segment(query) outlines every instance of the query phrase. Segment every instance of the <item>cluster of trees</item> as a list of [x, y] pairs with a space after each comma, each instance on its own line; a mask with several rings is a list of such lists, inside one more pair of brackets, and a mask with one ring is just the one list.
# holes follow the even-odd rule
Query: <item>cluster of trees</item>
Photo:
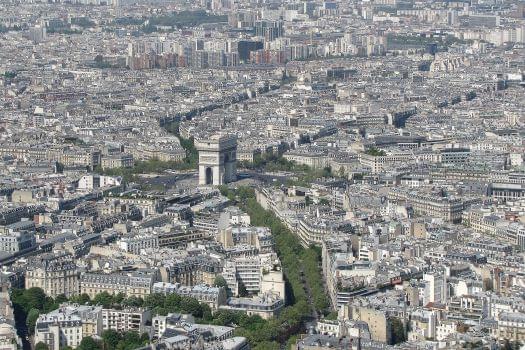
[[16, 327], [23, 336], [26, 330], [31, 335], [34, 331], [35, 324], [38, 318], [41, 313], [47, 313], [58, 308], [61, 303], [68, 300], [65, 296], [59, 296], [55, 299], [47, 296], [42, 289], [34, 287], [35, 288], [23, 289], [12, 289], [11, 294], [11, 300], [13, 305], [15, 317]]
[[333, 311], [331, 312], [324, 317], [327, 320], [337, 320], [338, 316], [338, 312], [337, 311]]
[[111, 308], [120, 309], [124, 307], [138, 307], [142, 306], [144, 302], [142, 298], [136, 297], [135, 296], [127, 297], [122, 293], [119, 293], [115, 295], [110, 294], [107, 292], [103, 292], [96, 294], [92, 300], [87, 294], [82, 294], [71, 297], [68, 301], [72, 303], [76, 303], [82, 305], [88, 304], [91, 305], [99, 305], [105, 308]]
[[147, 333], [140, 335], [136, 332], [130, 332], [130, 331], [121, 333], [114, 330], [105, 330], [102, 334], [101, 339], [102, 337], [102, 347], [99, 347], [93, 350], [103, 349], [106, 350], [118, 350], [135, 349], [148, 344], [149, 342], [149, 337]]
[[[323, 289], [322, 278], [319, 268], [319, 253], [317, 249], [313, 248], [306, 249], [302, 247], [297, 238], [274, 214], [264, 209], [257, 203], [253, 189], [246, 187], [240, 187], [234, 191], [224, 186], [220, 186], [221, 193], [233, 201], [237, 201], [241, 208], [249, 214], [253, 225], [269, 227], [275, 240], [277, 253], [281, 261], [286, 281], [287, 300], [289, 305], [278, 317], [269, 321], [254, 331], [240, 328], [238, 332], [249, 339], [256, 349], [265, 349], [280, 348], [275, 344], [284, 342], [288, 340], [291, 344], [294, 340], [293, 335], [297, 334], [302, 328], [302, 322], [312, 316], [312, 312], [328, 312], [329, 302]], [[312, 294], [310, 303], [304, 284], [308, 285]]]
[[337, 174], [333, 174], [331, 167], [326, 167], [322, 169], [315, 169], [305, 165], [298, 164], [294, 161], [290, 161], [283, 157], [275, 154], [264, 154], [262, 155], [256, 155], [253, 162], [243, 161], [239, 163], [240, 167], [245, 169], [267, 171], [265, 172], [286, 171], [295, 173], [296, 177], [295, 179], [287, 178], [287, 185], [295, 185], [308, 187], [313, 180], [320, 178], [335, 177], [333, 176], [344, 177], [344, 169]]
[[441, 36], [437, 37], [432, 37], [416, 35], [388, 34], [388, 45], [394, 47], [405, 47], [403, 46], [419, 47], [423, 48], [428, 45], [435, 44], [437, 45], [439, 51], [446, 51], [449, 46], [456, 44], [467, 44], [473, 42], [470, 40], [464, 40], [457, 38], [452, 35]]
[[17, 76], [17, 72], [15, 71], [5, 71], [4, 73], [4, 77], [7, 79], [12, 79], [16, 77]]
[[104, 56], [100, 55], [96, 55], [93, 61], [93, 66], [96, 68], [100, 69], [115, 68], [109, 63], [104, 61]]
[[437, 43], [440, 39], [438, 38], [415, 35], [392, 34], [388, 34], [388, 44], [404, 45], [419, 46], [424, 46], [430, 44]]
[[208, 23], [218, 23], [227, 22], [228, 18], [224, 15], [212, 15], [202, 10], [198, 10], [194, 11], [188, 11], [174, 12], [170, 15], [156, 16], [150, 18], [148, 25], [143, 27], [143, 31], [147, 33], [156, 31], [156, 26], [177, 27], [177, 28], [192, 27]]
[[74, 136], [69, 136], [64, 138], [64, 143], [69, 143], [73, 145], [80, 146], [84, 146], [85, 144], [85, 143], [81, 138]]
[[176, 313], [191, 314], [197, 319], [204, 322], [212, 322], [213, 318], [210, 307], [204, 303], [199, 303], [199, 301], [191, 297], [181, 296], [177, 294], [170, 294], [166, 295], [162, 294], [152, 294], [145, 298], [142, 306], [146, 307], [152, 310], [152, 313], [158, 315], [166, 315], [169, 313]]
[[406, 332], [405, 327], [402, 321], [396, 317], [392, 317], [387, 320], [389, 321], [391, 325], [392, 337], [392, 344], [396, 344], [401, 343], [406, 341]]
[[177, 294], [170, 294], [166, 295], [158, 293], [152, 294], [143, 299], [139, 297], [132, 296], [128, 297], [121, 293], [114, 295], [105, 292], [98, 294], [91, 300], [87, 294], [83, 294], [70, 298], [71, 302], [82, 304], [100, 305], [106, 308], [111, 308], [120, 309], [124, 307], [145, 307], [152, 310], [153, 315], [166, 315], [169, 313], [180, 313], [191, 314], [198, 319], [205, 321], [212, 321], [211, 310], [209, 306], [204, 303], [200, 303], [197, 299], [189, 297], [181, 296]]
[[[57, 22], [52, 25], [47, 27], [47, 33], [50, 34], [54, 33], [61, 34], [79, 34], [83, 33], [83, 29], [72, 29], [71, 24], [64, 21], [60, 21], [62, 22]], [[76, 24], [85, 28], [87, 28], [95, 26], [95, 23], [91, 21], [87, 18], [72, 18], [72, 24]]]
[[299, 165], [292, 161], [290, 161], [283, 157], [272, 153], [267, 153], [263, 154], [258, 154], [254, 156], [254, 161], [252, 162], [244, 161], [239, 164], [246, 169], [263, 169], [267, 171], [291, 171], [295, 172], [300, 171], [307, 171], [309, 170], [308, 166], [303, 165]]
[[157, 159], [151, 159], [144, 161], [136, 161], [134, 166], [130, 168], [123, 168], [103, 169], [99, 166], [94, 169], [94, 171], [100, 174], [114, 176], [121, 176], [125, 182], [137, 181], [137, 175], [140, 174], [155, 173], [163, 171], [167, 169], [171, 169], [171, 166], [175, 166], [176, 162], [164, 162]]
[[67, 35], [78, 34], [82, 34], [83, 32], [82, 30], [74, 29], [72, 29], [68, 27], [63, 27], [59, 28], [48, 28], [47, 31], [48, 34], [54, 34], [54, 33]]
[[374, 156], [385, 156], [386, 154], [384, 150], [381, 150], [377, 148], [373, 147], [365, 151], [365, 155], [366, 154]]
[[185, 165], [187, 169], [196, 168], [198, 161], [198, 152], [194, 144], [194, 139], [192, 138], [187, 139], [182, 137], [180, 134], [180, 122], [173, 122], [165, 125], [165, 130], [175, 135], [179, 139], [181, 146], [186, 150], [186, 156], [184, 160], [183, 166]]

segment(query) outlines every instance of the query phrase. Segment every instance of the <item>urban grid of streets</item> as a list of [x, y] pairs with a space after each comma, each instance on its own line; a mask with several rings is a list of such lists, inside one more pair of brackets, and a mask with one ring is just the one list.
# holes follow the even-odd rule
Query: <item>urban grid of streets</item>
[[4, 0], [0, 1], [0, 346], [1, 350], [164, 350], [187, 349], [210, 350], [525, 349], [525, 2], [519, 0]]

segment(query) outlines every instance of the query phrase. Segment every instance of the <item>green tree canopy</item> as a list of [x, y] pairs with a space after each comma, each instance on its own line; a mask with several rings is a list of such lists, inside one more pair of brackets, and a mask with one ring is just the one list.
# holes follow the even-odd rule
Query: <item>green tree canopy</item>
[[93, 337], [83, 337], [77, 349], [80, 350], [102, 350], [102, 347], [100, 343], [92, 338]]
[[238, 293], [240, 297], [245, 297], [249, 295], [249, 293], [247, 289], [246, 288], [245, 284], [241, 281], [239, 281], [238, 288]]
[[40, 314], [40, 312], [38, 309], [34, 308], [32, 308], [28, 313], [27, 315], [26, 322], [30, 334], [33, 334], [36, 324], [36, 322]]
[[377, 148], [373, 147], [372, 147], [365, 151], [365, 155], [366, 154], [374, 156], [385, 156], [386, 154], [386, 152]]
[[111, 350], [115, 350], [118, 344], [121, 340], [122, 338], [120, 333], [115, 330], [109, 329], [102, 332], [102, 340], [104, 345], [104, 349]]
[[42, 342], [38, 342], [35, 346], [35, 350], [49, 350], [49, 349], [48, 345]]
[[45, 302], [46, 302], [46, 295], [44, 291], [40, 288], [34, 287], [28, 289], [24, 291], [24, 295], [26, 299], [27, 305], [27, 310], [34, 308], [34, 309], [43, 310]]
[[392, 337], [392, 342], [393, 344], [397, 344], [405, 341], [406, 339], [406, 335], [405, 328], [403, 323], [400, 319], [393, 317], [388, 320], [389, 321], [391, 325]]
[[228, 285], [226, 281], [222, 275], [217, 275], [214, 280], [214, 286], [217, 287], [224, 287], [226, 290], [228, 287]]
[[165, 305], [166, 297], [164, 294], [158, 293], [154, 293], [147, 296], [146, 297], [144, 301], [144, 306], [153, 309], [160, 307], [162, 307]]
[[55, 302], [58, 304], [60, 304], [68, 301], [68, 299], [64, 294], [60, 294], [55, 298]]
[[110, 308], [113, 302], [113, 296], [107, 292], [104, 291], [96, 295], [95, 296], [93, 300], [93, 304], [97, 305], [101, 305], [105, 308]]
[[130, 296], [129, 298], [125, 299], [122, 301], [122, 305], [129, 307], [139, 307], [143, 306], [144, 302], [144, 301], [142, 298], [134, 296]]

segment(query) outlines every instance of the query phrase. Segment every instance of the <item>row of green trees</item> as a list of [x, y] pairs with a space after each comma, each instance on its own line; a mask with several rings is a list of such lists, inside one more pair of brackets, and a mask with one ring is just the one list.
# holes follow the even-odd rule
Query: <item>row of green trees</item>
[[[86, 293], [68, 298], [60, 294], [54, 299], [48, 296], [39, 288], [31, 288], [26, 290], [16, 288], [12, 292], [12, 298], [16, 314], [17, 328], [23, 332], [26, 328], [29, 334], [33, 333], [38, 316], [42, 313], [47, 313], [57, 309], [61, 303], [69, 301], [73, 303], [104, 306], [104, 308], [143, 307], [150, 309], [153, 315], [166, 315], [170, 313], [177, 313], [190, 314], [195, 317], [197, 322], [201, 323], [235, 327], [237, 335], [246, 337], [254, 349], [277, 349], [279, 342], [283, 342], [300, 329], [303, 315], [308, 314], [308, 306], [305, 302], [286, 308], [280, 316], [272, 320], [265, 320], [258, 316], [249, 316], [241, 312], [226, 310], [219, 310], [212, 314], [210, 307], [206, 303], [201, 303], [196, 299], [175, 294], [152, 294], [143, 299], [136, 297], [126, 297], [121, 293], [114, 295], [104, 292], [97, 294], [92, 300]], [[119, 335], [112, 331], [105, 331], [102, 336], [102, 343], [89, 338], [83, 339], [80, 348], [84, 350], [91, 349], [116, 349], [120, 350], [137, 348], [146, 341], [144, 337], [132, 332]], [[45, 350], [45, 344], [40, 344], [36, 349]]]
[[7, 79], [12, 79], [16, 77], [18, 73], [15, 71], [5, 71], [4, 73], [4, 77]]
[[310, 247], [309, 249], [305, 249], [301, 255], [304, 272], [312, 293], [314, 305], [316, 309], [326, 315], [330, 306], [330, 305], [324, 289], [323, 280], [320, 269], [319, 264], [321, 260], [321, 253], [319, 247]]
[[79, 26], [83, 28], [92, 28], [96, 26], [96, 23], [91, 20], [87, 17], [75, 17], [71, 18], [71, 24]]
[[119, 17], [114, 19], [110, 24], [110, 25], [117, 26], [137, 26], [142, 24], [145, 22], [146, 18], [140, 18], [128, 16], [126, 17]]
[[[79, 350], [127, 350], [139, 348], [149, 344], [150, 340], [148, 334], [144, 333], [141, 335], [136, 332], [130, 331], [124, 332], [120, 332], [111, 329], [103, 331], [100, 341], [88, 336], [82, 339], [79, 345], [76, 349]], [[35, 350], [49, 350], [49, 347], [44, 343], [40, 342], [35, 345]], [[60, 348], [63, 350], [68, 350], [71, 348]]]
[[[329, 302], [323, 289], [321, 272], [319, 268], [320, 254], [316, 248], [305, 249], [299, 242], [297, 238], [273, 213], [264, 209], [257, 203], [253, 189], [246, 187], [241, 187], [235, 190], [230, 189], [225, 186], [220, 186], [221, 193], [233, 201], [237, 201], [238, 205], [249, 214], [253, 225], [269, 227], [275, 240], [277, 253], [281, 261], [286, 281], [288, 306], [278, 318], [268, 321], [266, 325], [254, 331], [239, 330], [239, 334], [247, 337], [251, 342], [257, 344], [256, 349], [278, 348], [276, 342], [282, 343], [286, 341], [291, 345], [295, 340], [294, 335], [302, 330], [303, 322], [312, 316], [313, 310], [324, 314], [329, 312]], [[310, 288], [313, 305], [309, 305], [307, 292], [302, 279], [303, 273], [306, 285]]]
[[204, 303], [199, 303], [199, 301], [191, 297], [181, 296], [177, 294], [170, 294], [166, 295], [162, 294], [153, 294], [146, 297], [142, 306], [144, 306], [152, 310], [153, 314], [160, 315], [166, 315], [169, 313], [176, 313], [191, 314], [197, 319], [202, 322], [208, 323], [214, 321], [210, 307]]
[[374, 156], [385, 156], [386, 154], [386, 152], [377, 148], [373, 147], [371, 147], [365, 151], [365, 155], [366, 154]]
[[151, 294], [144, 299], [131, 297], [121, 300], [121, 296], [112, 296], [106, 293], [101, 293], [94, 298], [92, 303], [105, 304], [108, 308], [123, 305], [141, 306], [152, 310], [152, 315], [166, 315], [170, 313], [177, 313], [190, 314], [195, 317], [197, 322], [207, 324], [236, 327], [236, 335], [246, 337], [254, 349], [265, 349], [269, 346], [277, 349], [278, 343], [284, 341], [289, 338], [289, 334], [296, 332], [301, 326], [301, 313], [308, 312], [308, 307], [306, 303], [286, 309], [279, 317], [272, 320], [265, 320], [258, 316], [249, 316], [241, 312], [226, 310], [219, 310], [213, 313], [208, 305], [204, 303], [199, 303], [196, 299], [175, 294]]
[[258, 226], [266, 226], [270, 228], [274, 239], [276, 243], [276, 249], [281, 261], [288, 279], [291, 284], [300, 286], [293, 289], [294, 293], [304, 294], [304, 287], [301, 281], [301, 273], [303, 273], [307, 284], [311, 290], [315, 308], [319, 312], [326, 313], [329, 305], [322, 283], [323, 280], [319, 266], [321, 258], [318, 248], [313, 247], [305, 248], [301, 245], [297, 237], [270, 211], [264, 210], [257, 202], [253, 189], [245, 187], [238, 189], [242, 208], [250, 215], [252, 224]]
[[55, 299], [46, 295], [42, 289], [34, 287], [36, 288], [22, 289], [11, 289], [11, 299], [13, 306], [17, 330], [18, 329], [21, 334], [19, 335], [24, 335], [25, 331], [31, 335], [34, 331], [35, 324], [38, 318], [41, 313], [47, 313], [56, 309], [57, 309], [61, 302], [67, 301], [67, 298], [59, 296]]
[[240, 166], [249, 169], [263, 169], [267, 171], [293, 171], [295, 172], [302, 171], [304, 172], [309, 170], [309, 167], [304, 165], [299, 165], [292, 161], [290, 161], [283, 157], [276, 154], [270, 153], [266, 153], [264, 154], [258, 154], [254, 156], [253, 162], [244, 161], [240, 162]]
[[197, 167], [198, 159], [198, 152], [195, 146], [193, 137], [187, 139], [181, 136], [180, 131], [180, 122], [173, 122], [167, 124], [164, 126], [165, 130], [175, 135], [179, 139], [181, 146], [185, 149], [186, 153], [186, 158], [185, 156], [184, 163], [189, 169], [193, 168], [193, 169]]
[[22, 27], [18, 25], [15, 25], [11, 27], [7, 27], [3, 25], [0, 25], [0, 33], [6, 33], [10, 31], [21, 31], [22, 29]]

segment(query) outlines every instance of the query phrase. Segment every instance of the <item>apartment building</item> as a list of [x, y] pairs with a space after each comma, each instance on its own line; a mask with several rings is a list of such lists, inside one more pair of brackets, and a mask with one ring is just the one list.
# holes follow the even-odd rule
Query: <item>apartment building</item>
[[517, 341], [523, 343], [525, 340], [525, 314], [522, 313], [504, 312], [499, 315], [497, 334], [498, 339], [503, 340]]
[[412, 206], [415, 214], [426, 215], [441, 218], [447, 221], [457, 223], [461, 221], [464, 207], [464, 203], [461, 199], [449, 196], [443, 196], [435, 193], [413, 192], [394, 190], [388, 193], [387, 197], [390, 202], [404, 202]]
[[80, 294], [80, 272], [75, 263], [71, 255], [63, 255], [45, 254], [30, 259], [27, 265], [25, 275], [25, 289], [36, 287], [41, 288], [48, 296], [55, 297], [62, 294], [68, 297]]
[[208, 304], [212, 310], [217, 310], [222, 305], [226, 304], [227, 299], [226, 290], [222, 287], [213, 287], [202, 284], [191, 286], [184, 286], [178, 283], [156, 282], [153, 286], [153, 293], [169, 294], [174, 293], [183, 296], [191, 297], [197, 299], [199, 302]]
[[115, 330], [119, 332], [125, 332], [132, 331], [141, 334], [147, 330], [146, 326], [151, 320], [151, 311], [143, 308], [127, 308], [122, 310], [112, 309], [102, 309], [102, 326], [104, 330], [109, 329]]
[[0, 252], [3, 252], [11, 254], [21, 254], [26, 253], [36, 248], [36, 240], [33, 232], [25, 231], [12, 231], [0, 235]]
[[102, 307], [98, 306], [88, 306], [72, 304], [62, 304], [60, 308], [49, 313], [40, 315], [37, 320], [35, 328], [34, 344], [41, 342], [47, 345], [50, 350], [59, 350], [66, 347], [76, 348], [84, 337], [100, 336], [103, 330], [102, 323]]
[[147, 249], [157, 249], [159, 246], [159, 241], [157, 233], [153, 232], [144, 232], [133, 235], [124, 237], [119, 240], [117, 244], [118, 244], [119, 248], [129, 253], [140, 254], [142, 250]]
[[101, 165], [102, 169], [127, 168], [133, 167], [134, 163], [133, 155], [129, 154], [118, 154], [116, 155], [104, 156], [101, 160]]
[[97, 294], [104, 292], [114, 295], [122, 293], [127, 297], [133, 296], [143, 298], [151, 294], [153, 283], [157, 281], [157, 273], [155, 270], [147, 271], [137, 271], [126, 273], [112, 273], [108, 274], [100, 273], [87, 273], [83, 274], [80, 280], [80, 290], [82, 294], [87, 294], [92, 298]]
[[284, 300], [271, 294], [265, 294], [260, 296], [249, 298], [230, 298], [226, 305], [221, 306], [220, 309], [224, 309], [243, 312], [250, 316], [257, 315], [264, 319], [269, 319], [275, 316], [277, 316], [284, 306]]
[[199, 284], [213, 285], [216, 275], [222, 272], [223, 268], [221, 263], [218, 259], [205, 255], [200, 255], [198, 256], [189, 256], [183, 259], [176, 260], [173, 264], [163, 268], [161, 272], [166, 275], [166, 279], [162, 278], [165, 280], [187, 286], [193, 286]]
[[297, 233], [301, 241], [301, 243], [304, 247], [308, 247], [311, 245], [316, 245], [320, 246], [324, 237], [335, 232], [348, 233], [353, 232], [353, 227], [350, 222], [344, 220], [338, 216], [325, 216], [321, 217], [311, 216], [304, 216], [299, 222]]

